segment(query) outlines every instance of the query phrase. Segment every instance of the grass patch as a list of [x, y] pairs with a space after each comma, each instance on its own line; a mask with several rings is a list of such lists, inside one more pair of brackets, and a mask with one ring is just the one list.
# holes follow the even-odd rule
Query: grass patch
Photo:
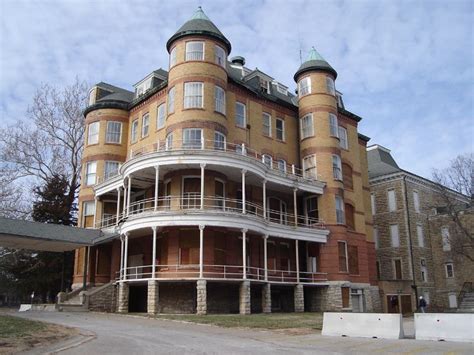
[[24, 319], [16, 317], [4, 315], [0, 315], [0, 339], [9, 338], [21, 337], [29, 335], [45, 330], [48, 326], [46, 324], [41, 322]]
[[307, 329], [318, 330], [322, 329], [322, 313], [274, 313], [270, 314], [233, 315], [205, 315], [201, 316], [195, 315], [156, 315], [157, 319], [179, 320], [202, 324], [209, 324], [228, 328], [235, 327], [278, 330], [279, 329]]

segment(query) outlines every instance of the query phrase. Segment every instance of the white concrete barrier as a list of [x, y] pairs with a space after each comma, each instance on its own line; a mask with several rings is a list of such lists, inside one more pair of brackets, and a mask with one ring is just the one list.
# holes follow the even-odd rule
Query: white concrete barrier
[[453, 341], [474, 342], [474, 314], [430, 313], [415, 313], [415, 338], [418, 340], [436, 340]]
[[335, 336], [366, 337], [372, 338], [395, 339], [400, 339], [404, 337], [401, 314], [367, 313], [339, 313], [325, 312], [323, 318], [323, 324], [322, 335]]
[[31, 304], [21, 304], [19, 309], [19, 313], [20, 312], [30, 311], [31, 309]]

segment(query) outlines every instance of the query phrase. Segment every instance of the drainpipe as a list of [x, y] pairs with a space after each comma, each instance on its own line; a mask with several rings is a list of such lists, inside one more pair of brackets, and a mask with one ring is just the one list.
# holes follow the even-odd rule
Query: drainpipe
[[406, 181], [406, 174], [403, 178], [403, 182], [405, 205], [405, 215], [407, 226], [408, 239], [409, 245], [409, 249], [411, 265], [412, 277], [412, 289], [414, 289], [415, 295], [415, 303], [416, 309], [418, 304], [418, 292], [416, 282], [416, 277], [414, 264], [413, 251], [413, 247], [411, 229], [410, 217], [409, 212], [408, 197]]

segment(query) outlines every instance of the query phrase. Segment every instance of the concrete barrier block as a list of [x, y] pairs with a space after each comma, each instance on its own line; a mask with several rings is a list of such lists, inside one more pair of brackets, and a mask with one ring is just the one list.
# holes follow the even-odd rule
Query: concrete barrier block
[[474, 342], [474, 314], [467, 314], [433, 313], [417, 313], [415, 316], [415, 338], [418, 340], [436, 340], [470, 342]]
[[19, 313], [20, 312], [30, 311], [32, 307], [31, 308], [31, 304], [21, 304], [19, 309]]
[[325, 312], [323, 316], [323, 324], [322, 335], [333, 336], [364, 337], [390, 339], [400, 339], [404, 337], [401, 314], [369, 313], [341, 313]]

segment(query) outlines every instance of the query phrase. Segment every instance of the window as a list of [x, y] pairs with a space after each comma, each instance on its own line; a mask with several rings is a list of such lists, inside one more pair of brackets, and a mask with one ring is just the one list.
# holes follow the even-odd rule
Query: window
[[423, 258], [421, 258], [420, 261], [420, 271], [421, 281], [423, 282], [427, 282], [428, 280], [427, 273], [426, 260]]
[[226, 139], [225, 135], [221, 133], [216, 131], [214, 134], [214, 149], [217, 150], [225, 150], [226, 148]]
[[373, 193], [371, 193], [371, 205], [372, 215], [375, 215], [376, 211], [376, 205], [375, 194]]
[[276, 121], [276, 138], [279, 140], [284, 141], [285, 139], [284, 121], [281, 119], [277, 118]]
[[332, 155], [333, 169], [333, 176], [335, 180], [342, 180], [342, 171], [341, 160], [339, 156], [337, 155]]
[[267, 216], [270, 221], [282, 224], [287, 224], [287, 207], [286, 203], [278, 198], [273, 197], [269, 197], [267, 201], [267, 207], [268, 205], [267, 212]]
[[305, 201], [305, 211], [306, 223], [309, 225], [317, 221], [311, 219], [315, 219], [317, 220], [319, 218], [318, 203], [318, 198], [315, 196], [311, 197], [308, 197]]
[[342, 309], [343, 308], [349, 308], [350, 304], [350, 288], [348, 287], [341, 287]]
[[163, 128], [165, 124], [166, 113], [165, 110], [165, 104], [160, 104], [162, 105], [158, 106], [157, 113], [157, 121], [156, 126], [157, 124], [157, 129]]
[[201, 149], [202, 145], [202, 130], [200, 129], [191, 128], [187, 129], [183, 129], [183, 148], [188, 149]]
[[113, 121], [109, 121], [107, 122], [106, 133], [106, 143], [116, 143], [120, 144], [121, 142], [122, 123], [120, 122]]
[[203, 83], [199, 82], [189, 82], [184, 84], [184, 108], [203, 108]]
[[343, 177], [344, 187], [348, 189], [353, 189], [353, 183], [352, 168], [347, 164], [343, 163], [342, 166], [342, 173]]
[[358, 260], [358, 247], [356, 246], [348, 246], [348, 255], [349, 273], [353, 275], [358, 275], [359, 273]]
[[138, 119], [137, 119], [132, 122], [131, 137], [131, 142], [134, 143], [137, 141], [138, 137]]
[[225, 115], [226, 114], [225, 99], [225, 92], [221, 87], [217, 86], [215, 86], [215, 110]]
[[168, 113], [172, 113], [174, 112], [175, 92], [175, 87], [174, 87], [170, 89], [168, 93]]
[[241, 155], [246, 155], [247, 153], [247, 151], [244, 145], [242, 144], [237, 144], [235, 147], [236, 154], [237, 153]]
[[336, 208], [336, 218], [337, 224], [345, 224], [344, 205], [344, 203], [342, 197], [338, 196], [335, 196]]
[[316, 179], [317, 177], [316, 163], [316, 159], [315, 155], [311, 155], [303, 158], [303, 177], [305, 178], [312, 179]]
[[239, 102], [236, 102], [235, 111], [235, 122], [238, 127], [246, 128], [246, 106], [243, 104]]
[[227, 66], [226, 65], [226, 61], [225, 56], [226, 58], [225, 50], [221, 47], [217, 45], [215, 45], [215, 63], [223, 67]]
[[326, 80], [327, 92], [332, 95], [335, 95], [335, 85], [334, 80], [330, 77], [326, 77]]
[[141, 137], [143, 138], [148, 136], [149, 132], [149, 115], [147, 112], [142, 118], [142, 130]]
[[416, 231], [417, 229], [417, 234], [418, 246], [420, 247], [425, 247], [424, 240], [423, 228], [421, 224], [417, 224]]
[[338, 243], [338, 247], [339, 267], [339, 271], [342, 272], [346, 272], [348, 271], [347, 252], [347, 243], [343, 241], [339, 241]]
[[194, 42], [187, 42], [186, 45], [186, 61], [197, 60], [204, 60], [204, 42], [196, 42], [192, 41]]
[[[225, 209], [225, 185], [223, 181], [216, 179], [215, 182], [215, 196], [216, 200], [215, 202], [215, 206], [220, 208]], [[224, 238], [217, 238], [222, 240]], [[217, 242], [217, 239], [214, 241]], [[220, 265], [224, 265], [222, 264], [217, 264]]]
[[281, 159], [277, 160], [277, 166], [279, 171], [285, 173], [286, 173], [287, 170], [286, 165], [286, 161], [284, 159]]
[[89, 144], [87, 145], [98, 144], [99, 140], [99, 132], [100, 122], [92, 122], [94, 123], [90, 123], [88, 127], [88, 138], [87, 142]]
[[394, 272], [394, 278], [397, 280], [401, 280], [402, 278], [402, 267], [401, 260], [399, 259], [395, 259], [393, 260]]
[[301, 97], [311, 93], [311, 81], [310, 77], [306, 77], [302, 79], [301, 79], [298, 84], [298, 91], [299, 97]]
[[170, 68], [174, 66], [176, 64], [177, 60], [177, 50], [175, 46], [171, 51], [170, 54], [170, 61], [169, 66]]
[[395, 190], [391, 189], [389, 190], [388, 191], [388, 198], [389, 212], [391, 212], [396, 211], [397, 207], [396, 203]]
[[83, 227], [86, 228], [92, 228], [94, 227], [93, 223], [95, 212], [95, 202], [93, 201], [88, 201], [83, 203]]
[[448, 278], [453, 278], [454, 276], [454, 271], [453, 264], [451, 263], [447, 263], [445, 264], [446, 276]]
[[329, 113], [330, 132], [330, 135], [334, 137], [339, 137], [339, 129], [337, 116], [335, 114]]
[[449, 228], [447, 227], [442, 227], [441, 229], [442, 243], [443, 251], [450, 251], [451, 249], [450, 237]]
[[173, 146], [173, 133], [169, 133], [166, 137], [166, 144], [165, 149], [167, 150], [171, 150]]
[[355, 222], [354, 211], [355, 213], [354, 207], [350, 204], [345, 204], [345, 210], [346, 224], [349, 229], [354, 230], [355, 230]]
[[413, 199], [415, 211], [418, 213], [420, 212], [420, 204], [418, 191], [413, 191]]
[[380, 242], [378, 233], [378, 229], [379, 228], [375, 227], [373, 229], [373, 236], [375, 245], [375, 249], [379, 249], [380, 247]]
[[120, 164], [119, 162], [115, 161], [106, 161], [105, 164], [105, 170], [104, 175], [105, 179], [108, 179], [114, 176], [118, 175], [118, 171]]
[[271, 137], [271, 116], [267, 113], [263, 113], [262, 117], [263, 119], [263, 134], [266, 136]]
[[271, 156], [267, 154], [263, 154], [262, 157], [262, 162], [267, 166], [270, 168], [272, 168], [272, 158]]
[[301, 139], [303, 139], [314, 135], [313, 117], [312, 114], [307, 114], [300, 119], [301, 135]]
[[86, 171], [85, 178], [86, 186], [94, 185], [96, 182], [96, 176], [97, 162], [93, 161], [94, 162], [88, 162], [86, 165]]
[[398, 225], [396, 224], [392, 225], [390, 225], [390, 229], [391, 245], [393, 247], [399, 247], [400, 245], [399, 232]]
[[340, 140], [339, 144], [341, 148], [346, 149], [346, 150], [349, 149], [348, 146], [347, 130], [343, 127], [339, 126], [339, 136]]
[[449, 308], [456, 308], [458, 307], [457, 302], [457, 295], [455, 294], [449, 294], [448, 298]]

